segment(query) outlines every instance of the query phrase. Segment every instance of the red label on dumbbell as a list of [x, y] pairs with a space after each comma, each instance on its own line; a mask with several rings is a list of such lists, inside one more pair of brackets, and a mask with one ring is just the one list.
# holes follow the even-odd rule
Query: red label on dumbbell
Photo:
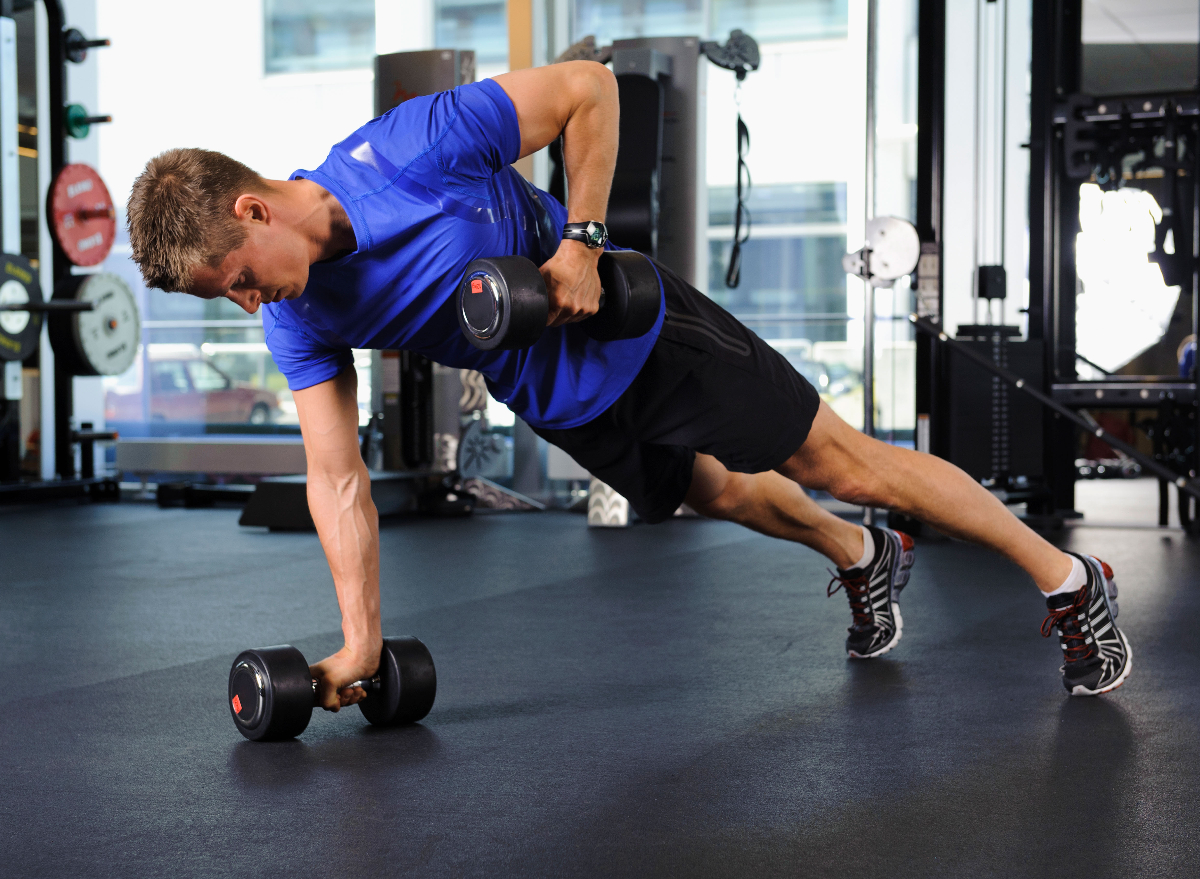
[[471, 280], [471, 292], [475, 294], [482, 293], [483, 289], [482, 280], [477, 278]]
[[241, 701], [239, 696], [235, 694], [232, 699], [232, 705], [235, 713], [240, 714], [242, 707]]
[[52, 185], [50, 201], [50, 225], [55, 239], [71, 263], [80, 266], [94, 266], [102, 262], [111, 250], [116, 234], [116, 212], [111, 196], [99, 174], [86, 164], [69, 164], [60, 171]]

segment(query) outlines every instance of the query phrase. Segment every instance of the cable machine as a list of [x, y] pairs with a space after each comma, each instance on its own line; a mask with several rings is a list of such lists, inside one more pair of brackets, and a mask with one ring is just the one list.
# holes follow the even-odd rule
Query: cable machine
[[[1156, 410], [1156, 417], [1139, 422], [1153, 442], [1154, 460], [1184, 480], [1195, 479], [1198, 470], [1195, 365], [1184, 375], [1104, 375], [1100, 380], [1080, 377], [1076, 332], [1078, 278], [1074, 245], [1080, 230], [1080, 185], [1089, 181], [1109, 193], [1136, 181], [1139, 188], [1155, 190], [1164, 209], [1151, 259], [1159, 263], [1166, 283], [1181, 285], [1180, 304], [1193, 338], [1200, 328], [1200, 243], [1197, 239], [1200, 184], [1200, 95], [1193, 80], [1189, 89], [1119, 94], [1086, 95], [1083, 80], [1083, 0], [1033, 0], [1030, 193], [1029, 336], [1042, 342], [1043, 392], [1069, 410]], [[1078, 437], [1076, 425], [1059, 416], [1043, 422], [1044, 478], [1049, 492], [1047, 513], [1073, 511]], [[1190, 531], [1196, 527], [1196, 500], [1190, 492], [1179, 493], [1180, 522]], [[1169, 478], [1158, 473], [1160, 488], [1159, 525], [1167, 525]], [[1166, 248], [1168, 232], [1174, 247]]]

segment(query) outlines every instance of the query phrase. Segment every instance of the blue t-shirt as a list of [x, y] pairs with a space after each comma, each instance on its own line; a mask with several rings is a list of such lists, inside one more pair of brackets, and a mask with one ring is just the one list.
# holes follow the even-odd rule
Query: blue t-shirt
[[641, 338], [595, 342], [576, 324], [547, 329], [534, 347], [517, 351], [480, 351], [461, 334], [452, 302], [467, 263], [480, 256], [524, 255], [540, 265], [556, 252], [567, 213], [559, 202], [526, 182], [510, 165], [519, 156], [520, 134], [515, 108], [504, 90], [490, 79], [448, 92], [412, 99], [367, 124], [333, 148], [319, 168], [293, 174], [319, 184], [337, 198], [353, 225], [358, 250], [342, 259], [311, 265], [308, 284], [300, 297], [263, 306], [263, 322], [268, 348], [294, 391], [331, 379], [352, 362], [351, 348], [410, 349], [446, 366], [477, 370], [486, 377], [491, 394], [532, 425], [547, 428], [571, 428], [596, 418], [625, 391], [647, 358], [662, 325], [662, 308], [653, 330]]

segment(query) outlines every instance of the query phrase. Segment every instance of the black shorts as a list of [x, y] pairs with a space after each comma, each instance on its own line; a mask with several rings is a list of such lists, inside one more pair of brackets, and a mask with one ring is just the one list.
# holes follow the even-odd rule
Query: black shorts
[[664, 521], [680, 506], [690, 486], [696, 451], [714, 456], [730, 471], [754, 473], [776, 469], [796, 452], [806, 439], [821, 401], [816, 390], [788, 361], [730, 314], [657, 262], [665, 293], [666, 315], [659, 339], [632, 384], [613, 405], [593, 421], [570, 429], [533, 428], [537, 434], [565, 451], [584, 468], [625, 497], [643, 520], [652, 523]]

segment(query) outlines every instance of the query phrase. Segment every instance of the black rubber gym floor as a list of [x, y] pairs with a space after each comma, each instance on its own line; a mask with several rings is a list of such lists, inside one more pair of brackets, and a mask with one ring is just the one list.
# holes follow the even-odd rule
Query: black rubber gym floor
[[1045, 604], [1019, 570], [973, 547], [923, 540], [904, 602], [904, 640], [886, 659], [850, 663], [841, 651], [849, 610], [842, 594], [826, 600], [824, 561], [813, 553], [721, 523], [685, 519], [620, 531], [589, 531], [578, 514], [491, 514], [464, 521], [386, 521], [382, 532], [385, 634], [417, 634], [438, 663], [439, 694], [431, 715], [418, 726], [388, 731], [368, 727], [356, 708], [335, 716], [318, 712], [301, 740], [279, 744], [246, 743], [236, 732], [225, 705], [228, 665], [240, 648], [291, 642], [312, 661], [339, 645], [336, 597], [315, 536], [239, 530], [236, 510], [167, 510], [129, 503], [0, 510], [0, 661], [9, 695], [0, 718], [0, 874], [15, 876], [1126, 876], [1188, 876], [1200, 855], [1200, 778], [1197, 544], [1177, 531], [1069, 528], [1059, 540], [1110, 561], [1121, 586], [1121, 621], [1133, 644], [1135, 668], [1127, 685], [1105, 698], [1070, 699], [1058, 681], [1059, 647], [1038, 635]]

